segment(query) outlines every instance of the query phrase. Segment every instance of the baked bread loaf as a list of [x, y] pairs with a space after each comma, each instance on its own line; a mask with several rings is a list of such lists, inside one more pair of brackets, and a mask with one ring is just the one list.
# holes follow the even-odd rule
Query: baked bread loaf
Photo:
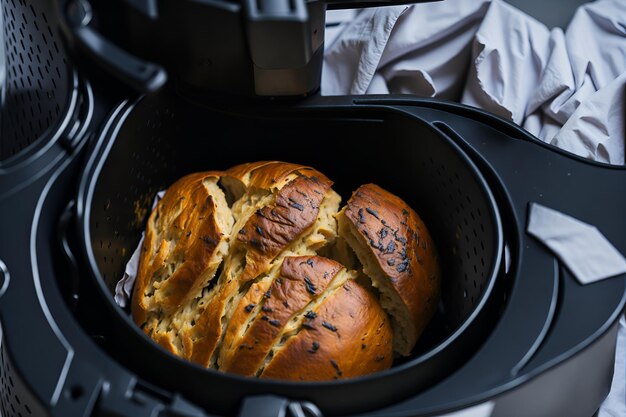
[[[332, 181], [312, 167], [273, 161], [238, 165], [226, 171], [191, 174], [173, 184], [151, 214], [148, 220], [131, 307], [134, 320], [153, 340], [172, 353], [206, 367], [247, 376], [313, 381], [354, 377], [390, 368], [395, 353], [407, 355], [434, 311], [439, 293], [439, 276], [434, 246], [420, 218], [398, 198], [375, 186], [362, 186], [340, 213], [340, 196], [331, 189]], [[378, 233], [381, 226], [370, 220], [360, 224], [362, 211], [367, 209], [381, 214], [397, 242], [405, 240], [396, 253], [407, 267], [388, 269], [392, 253], [377, 253], [362, 234]]]
[[390, 315], [394, 332], [394, 350], [403, 356], [408, 356], [425, 327], [435, 313], [440, 294], [440, 273], [435, 246], [429, 233], [419, 216], [403, 200], [373, 184], [367, 184], [358, 188], [338, 216], [339, 232], [356, 254], [363, 267], [363, 273], [371, 279], [373, 285], [380, 293], [380, 301], [383, 307]]

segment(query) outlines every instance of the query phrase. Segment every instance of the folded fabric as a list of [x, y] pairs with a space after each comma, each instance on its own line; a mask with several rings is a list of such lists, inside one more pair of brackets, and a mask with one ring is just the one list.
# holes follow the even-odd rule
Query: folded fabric
[[[136, 278], [139, 266], [139, 263], [144, 237], [143, 231], [140, 240], [125, 267], [124, 275], [116, 284], [114, 296], [114, 300], [120, 307], [125, 308], [128, 304], [132, 295], [132, 291]], [[154, 197], [151, 209], [153, 210], [165, 194], [165, 190], [158, 192]]]
[[467, 2], [462, 0], [449, 0], [411, 6], [395, 6], [362, 10], [326, 50], [322, 82], [322, 95], [354, 94], [409, 94], [458, 101], [487, 110], [513, 121], [543, 140], [580, 155], [613, 164], [624, 164], [624, 127], [626, 74], [626, 2], [618, 0], [602, 0], [579, 7], [565, 33], [559, 28], [550, 30], [543, 24], [500, 0]]
[[598, 417], [619, 417], [626, 416], [626, 316], [623, 316], [620, 321], [620, 327], [618, 333], [618, 337], [615, 356], [615, 365], [611, 388], [608, 396], [601, 406], [598, 413]]
[[532, 203], [529, 212], [527, 232], [548, 247], [570, 271], [581, 284], [588, 284], [603, 279], [626, 273], [626, 259], [606, 238], [597, 228], [568, 215], [536, 203]]

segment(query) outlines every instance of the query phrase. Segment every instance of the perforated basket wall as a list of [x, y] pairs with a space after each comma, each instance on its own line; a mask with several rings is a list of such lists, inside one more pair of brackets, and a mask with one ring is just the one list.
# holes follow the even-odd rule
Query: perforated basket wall
[[[92, 204], [91, 225], [92, 248], [101, 275], [111, 293], [120, 278], [142, 232], [155, 192], [173, 182], [178, 176], [195, 171], [224, 168], [244, 161], [277, 159], [309, 164], [319, 169], [335, 181], [334, 187], [345, 201], [360, 184], [374, 182], [401, 196], [423, 217], [437, 243], [445, 277], [443, 296], [446, 312], [444, 322], [432, 327], [450, 332], [461, 325], [475, 310], [493, 276], [492, 272], [499, 248], [496, 237], [498, 232], [492, 204], [476, 177], [456, 154], [427, 127], [399, 118], [391, 118], [385, 123], [356, 123], [285, 119], [273, 121], [241, 120], [191, 107], [182, 108], [179, 101], [161, 98], [145, 99], [133, 112], [122, 128], [100, 176]], [[296, 139], [305, 143], [316, 143], [304, 153], [294, 143]], [[345, 163], [340, 163], [346, 155], [353, 155], [356, 148], [359, 154]], [[385, 149], [380, 149], [381, 138], [385, 138]]]
[[5, 77], [2, 89], [3, 97], [0, 116], [0, 163], [18, 154], [36, 142], [40, 145], [45, 144], [48, 131], [53, 130], [63, 116], [69, 96], [70, 72], [64, 49], [60, 37], [58, 23], [53, 8], [54, 1], [42, 0], [2, 0], [0, 4], [2, 15], [2, 50], [5, 66]]
[[47, 415], [39, 404], [24, 384], [22, 380], [15, 370], [5, 346], [1, 339], [1, 331], [0, 333], [0, 417], [12, 417], [43, 416]]

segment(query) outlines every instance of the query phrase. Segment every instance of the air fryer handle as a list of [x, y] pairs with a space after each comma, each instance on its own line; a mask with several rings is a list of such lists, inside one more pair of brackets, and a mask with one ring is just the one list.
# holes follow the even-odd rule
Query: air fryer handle
[[79, 48], [105, 69], [135, 89], [144, 93], [158, 91], [167, 81], [166, 71], [159, 65], [139, 59], [118, 47], [105, 38], [90, 25], [92, 18], [92, 11], [90, 3], [86, 0], [60, 0], [60, 15], [68, 40]]

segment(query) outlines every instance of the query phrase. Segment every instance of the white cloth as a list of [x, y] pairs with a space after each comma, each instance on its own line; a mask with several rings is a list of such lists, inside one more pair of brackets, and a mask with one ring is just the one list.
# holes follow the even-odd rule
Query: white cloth
[[618, 334], [618, 338], [615, 357], [615, 368], [610, 393], [600, 408], [598, 413], [598, 417], [622, 417], [626, 416], [626, 331], [626, 318], [622, 317], [620, 321], [620, 326]]
[[626, 259], [605, 237], [598, 228], [555, 210], [533, 202], [529, 211], [529, 217], [527, 232], [536, 238], [552, 250], [580, 283], [587, 284], [626, 273]]
[[602, 0], [579, 7], [565, 33], [559, 27], [551, 30], [541, 23], [500, 0], [448, 0], [444, 2], [365, 9], [347, 24], [336, 40], [327, 47], [322, 78], [322, 95], [403, 93], [458, 101], [485, 109], [515, 122], [543, 140], [580, 155], [613, 164], [625, 164], [624, 116], [626, 109], [626, 2], [619, 0]]
[[[625, 164], [626, 66], [626, 0], [601, 0], [580, 6], [565, 32], [558, 28], [551, 30], [541, 23], [500, 0], [447, 0], [411, 6], [394, 6], [364, 10], [345, 24], [342, 31], [326, 48], [321, 90], [323, 95], [403, 93], [458, 101], [485, 109], [517, 123], [542, 140], [584, 157], [611, 164]], [[626, 363], [626, 325], [622, 319], [617, 346], [614, 378], [610, 392], [597, 417], [626, 417]]]
[[[120, 307], [125, 308], [129, 303], [136, 278], [138, 270], [141, 251], [141, 248], [143, 244], [144, 234], [142, 231], [142, 235], [138, 244], [126, 265], [124, 275], [117, 283], [115, 289], [114, 300]], [[159, 191], [154, 197], [151, 209], [153, 210], [165, 194], [165, 191]]]

